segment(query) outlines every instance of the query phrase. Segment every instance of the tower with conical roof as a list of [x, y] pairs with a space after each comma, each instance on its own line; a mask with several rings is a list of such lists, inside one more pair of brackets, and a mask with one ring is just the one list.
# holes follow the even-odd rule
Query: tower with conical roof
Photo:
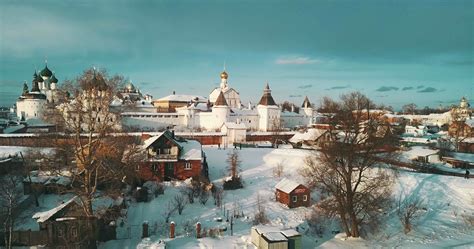
[[280, 121], [281, 113], [280, 109], [275, 102], [271, 94], [271, 90], [268, 83], [267, 83], [264, 89], [263, 94], [257, 106], [257, 110], [259, 117], [259, 131], [270, 131], [279, 129], [281, 124]]
[[222, 91], [221, 91], [218, 96], [212, 108], [212, 115], [213, 113], [215, 120], [215, 126], [214, 126], [216, 129], [221, 127], [227, 121], [230, 114], [230, 107], [229, 107]]
[[313, 110], [312, 105], [309, 100], [307, 96], [305, 96], [305, 98], [301, 107], [302, 107], [303, 114], [306, 116], [313, 116]]

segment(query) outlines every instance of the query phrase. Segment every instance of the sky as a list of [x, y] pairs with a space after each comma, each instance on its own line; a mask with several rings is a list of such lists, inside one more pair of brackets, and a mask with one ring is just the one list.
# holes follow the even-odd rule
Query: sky
[[94, 66], [115, 73], [124, 75], [144, 92], [159, 98], [173, 93], [207, 96], [220, 82], [219, 76], [225, 63], [230, 86], [240, 92], [243, 103], [258, 102], [267, 81], [270, 85], [273, 96], [278, 104], [286, 100], [301, 105], [305, 96], [318, 106], [323, 96], [337, 97], [346, 92], [361, 91], [375, 101], [398, 108], [407, 103], [414, 103], [421, 107], [457, 104], [462, 96], [474, 100], [474, 1], [386, 1], [382, 0], [344, 1], [234, 1], [221, 0], [211, 1], [104, 1], [68, 0], [18, 1], [2, 0], [0, 4], [0, 106], [12, 105], [21, 93], [24, 80], [31, 82], [35, 68], [41, 71], [47, 58], [49, 68], [55, 72], [59, 81], [73, 78], [86, 69]]

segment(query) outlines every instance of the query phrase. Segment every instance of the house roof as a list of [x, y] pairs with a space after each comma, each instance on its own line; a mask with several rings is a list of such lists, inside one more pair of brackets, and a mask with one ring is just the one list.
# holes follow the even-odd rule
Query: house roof
[[157, 100], [155, 101], [169, 101], [180, 102], [184, 102], [188, 103], [189, 102], [197, 102], [206, 103], [208, 99], [202, 96], [194, 95], [187, 95], [173, 94], [164, 97]]
[[325, 133], [329, 131], [324, 129], [311, 128], [306, 131], [307, 132], [301, 133], [296, 133], [289, 141], [293, 143], [295, 143], [303, 141], [315, 141]]
[[54, 208], [47, 211], [35, 213], [32, 218], [37, 220], [38, 223], [41, 223], [46, 221], [63, 209], [67, 206], [74, 202], [78, 197], [77, 196], [72, 198], [69, 201], [65, 202]]
[[280, 190], [284, 192], [289, 194], [290, 193], [300, 185], [300, 184], [286, 178], [283, 178], [275, 187], [275, 188]]
[[286, 230], [281, 231], [281, 232], [285, 237], [290, 238], [288, 237], [300, 236], [301, 234], [295, 230], [293, 229], [288, 229]]
[[200, 143], [196, 140], [187, 140], [183, 141], [179, 141], [178, 143], [182, 148], [180, 155], [180, 159], [185, 160], [201, 160], [202, 158], [202, 154], [201, 143]]
[[263, 233], [262, 235], [267, 241], [272, 242], [288, 241], [288, 239], [280, 232], [266, 232], [268, 233]]
[[147, 149], [149, 147], [156, 141], [161, 137], [164, 136], [168, 139], [170, 140], [182, 149], [182, 147], [173, 137], [172, 133], [168, 130], [167, 130], [163, 132], [145, 140], [143, 145], [142, 147], [143, 149]]

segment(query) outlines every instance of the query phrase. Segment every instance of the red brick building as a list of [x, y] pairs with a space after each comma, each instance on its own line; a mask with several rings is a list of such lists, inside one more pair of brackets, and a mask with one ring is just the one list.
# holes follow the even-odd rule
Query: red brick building
[[199, 142], [195, 140], [188, 140], [174, 136], [175, 133], [167, 130], [159, 135], [151, 137], [144, 141], [143, 147], [144, 151], [144, 160], [138, 167], [140, 177], [146, 181], [150, 180], [155, 181], [183, 180], [195, 176], [199, 176], [204, 173], [203, 170], [203, 164], [205, 161], [205, 155]]
[[276, 193], [275, 191], [277, 201], [286, 205], [290, 208], [294, 208], [304, 206], [309, 207], [311, 203], [311, 195], [310, 197], [311, 192], [308, 188], [301, 184], [299, 184], [288, 179], [284, 178], [276, 186]]

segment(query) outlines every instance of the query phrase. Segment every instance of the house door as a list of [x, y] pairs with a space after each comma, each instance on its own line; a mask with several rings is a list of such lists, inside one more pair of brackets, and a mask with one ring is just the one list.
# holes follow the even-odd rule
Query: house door
[[173, 163], [165, 163], [165, 174], [164, 179], [165, 181], [169, 181], [175, 178], [174, 171], [174, 167]]

